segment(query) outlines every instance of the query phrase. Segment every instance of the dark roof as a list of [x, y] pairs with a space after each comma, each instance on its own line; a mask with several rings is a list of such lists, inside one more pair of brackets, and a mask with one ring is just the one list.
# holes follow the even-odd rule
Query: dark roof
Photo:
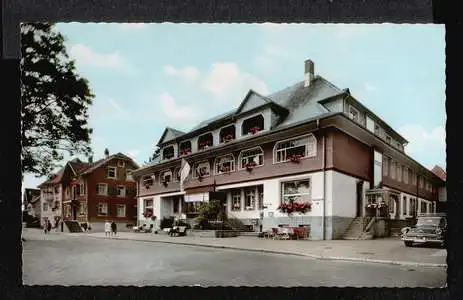
[[431, 171], [438, 177], [444, 181], [446, 181], [446, 173], [440, 166], [436, 165], [435, 165]]

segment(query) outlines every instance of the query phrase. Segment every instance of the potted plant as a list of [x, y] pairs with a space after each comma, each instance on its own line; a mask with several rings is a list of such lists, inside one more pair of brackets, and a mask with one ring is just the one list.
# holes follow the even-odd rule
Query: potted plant
[[291, 162], [296, 163], [300, 163], [301, 159], [302, 159], [302, 155], [294, 154], [290, 156], [289, 159]]
[[255, 134], [260, 131], [260, 128], [256, 126], [253, 127], [249, 129], [249, 133], [254, 134]]
[[253, 161], [248, 163], [245, 165], [246, 170], [249, 172], [253, 171], [252, 170], [256, 165], [257, 164]]
[[153, 215], [153, 210], [151, 209], [146, 209], [144, 213], [143, 214], [144, 217], [147, 218], [151, 218]]
[[191, 152], [191, 148], [184, 148], [180, 150], [181, 154], [182, 155], [186, 155], [190, 153]]
[[233, 139], [233, 135], [231, 134], [227, 134], [223, 137], [222, 141], [225, 142], [231, 141]]

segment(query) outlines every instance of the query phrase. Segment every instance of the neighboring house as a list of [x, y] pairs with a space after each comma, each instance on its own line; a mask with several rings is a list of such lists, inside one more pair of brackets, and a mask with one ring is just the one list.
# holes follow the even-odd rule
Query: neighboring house
[[439, 187], [438, 192], [438, 196], [437, 211], [440, 212], [446, 212], [447, 197], [446, 182], [446, 173], [440, 166], [436, 165], [432, 170], [433, 173], [440, 178], [445, 182], [445, 185]]
[[131, 171], [139, 167], [130, 157], [120, 153], [112, 155], [105, 153], [105, 157], [95, 162], [90, 158], [88, 162], [83, 162], [78, 159], [71, 160], [62, 168], [58, 174], [50, 183], [46, 182], [41, 185], [45, 190], [52, 183], [61, 185], [62, 194], [60, 194], [62, 210], [59, 211], [60, 216], [67, 220], [76, 220], [80, 222], [90, 222], [98, 227], [98, 223], [103, 224], [105, 220], [113, 220], [119, 223], [136, 223], [136, 183], [131, 177]]
[[36, 189], [26, 188], [24, 191], [23, 197], [23, 201], [24, 209], [30, 215], [37, 218], [40, 218], [41, 213], [40, 200], [40, 189]]
[[40, 214], [42, 226], [48, 219], [52, 224], [53, 226], [58, 223], [62, 216], [62, 194], [63, 184], [62, 179], [65, 174], [65, 168], [63, 168], [56, 173], [57, 174], [52, 174], [47, 181], [41, 183], [38, 187], [40, 190]]
[[[389, 204], [389, 212], [392, 219], [413, 218], [418, 212], [435, 212], [439, 186], [443, 186], [443, 181], [404, 152], [407, 141], [384, 121], [354, 98], [347, 89], [340, 89], [322, 77], [314, 74], [314, 63], [309, 60], [305, 62], [304, 80], [266, 97], [250, 90], [237, 109], [205, 121], [188, 132], [183, 132], [167, 127], [158, 143], [161, 150], [159, 159], [133, 172], [134, 177], [138, 182], [138, 220], [144, 224], [159, 222], [163, 217], [176, 216], [190, 220], [197, 216], [197, 209], [203, 201], [224, 198], [224, 207], [229, 216], [236, 218], [258, 230], [290, 224], [294, 226], [310, 226], [310, 239], [336, 239], [342, 236], [355, 218], [364, 216], [367, 203], [376, 203], [383, 199]], [[278, 210], [278, 206], [289, 199], [312, 201], [312, 210], [304, 215], [296, 214], [290, 218]], [[146, 211], [153, 211], [157, 219], [143, 217]]]

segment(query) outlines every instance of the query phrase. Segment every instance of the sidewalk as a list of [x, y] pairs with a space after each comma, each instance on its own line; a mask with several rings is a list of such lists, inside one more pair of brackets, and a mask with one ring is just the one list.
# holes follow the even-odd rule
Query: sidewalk
[[[399, 238], [391, 238], [371, 240], [360, 240], [356, 241], [346, 240], [305, 241], [289, 240], [275, 240], [253, 237], [213, 238], [206, 238], [190, 236], [182, 237], [172, 237], [162, 234], [155, 235], [146, 233], [134, 233], [122, 232], [114, 239], [154, 242], [229, 249], [304, 256], [320, 259], [351, 261], [391, 264], [407, 266], [438, 267], [446, 267], [446, 250], [436, 248], [420, 247], [405, 247]], [[88, 237], [105, 239], [104, 233], [92, 233], [85, 235]]]

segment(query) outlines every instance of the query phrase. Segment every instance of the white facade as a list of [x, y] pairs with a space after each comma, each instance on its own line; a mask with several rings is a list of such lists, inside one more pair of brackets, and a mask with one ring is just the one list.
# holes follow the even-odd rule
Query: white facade
[[46, 187], [41, 190], [40, 200], [41, 220], [43, 222], [48, 219], [55, 226], [55, 217], [62, 217], [62, 195], [63, 189], [61, 185], [57, 183], [57, 185]]

